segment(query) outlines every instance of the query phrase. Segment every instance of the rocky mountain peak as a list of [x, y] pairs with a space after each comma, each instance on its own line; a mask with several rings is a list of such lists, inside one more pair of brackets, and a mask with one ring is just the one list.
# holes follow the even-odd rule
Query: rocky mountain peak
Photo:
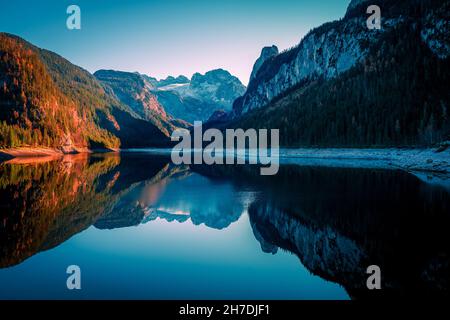
[[223, 69], [217, 69], [206, 72], [205, 74], [195, 73], [190, 81], [189, 80], [185, 83], [172, 84], [158, 87], [154, 92], [155, 93], [167, 112], [175, 118], [182, 119], [189, 122], [200, 121], [205, 121], [209, 119], [215, 110], [222, 109], [226, 111], [231, 111], [234, 100], [245, 93], [246, 88], [239, 79]]
[[256, 61], [253, 67], [253, 69], [250, 78], [250, 82], [255, 78], [257, 73], [261, 67], [264, 63], [266, 61], [272, 57], [278, 55], [279, 51], [277, 46], [273, 45], [272, 46], [264, 47], [261, 52], [260, 56]]
[[187, 84], [191, 81], [187, 77], [183, 75], [179, 75], [178, 77], [169, 76], [165, 79], [163, 79], [158, 82], [158, 86], [161, 87], [172, 85], [183, 84]]
[[203, 75], [199, 73], [195, 73], [192, 78], [191, 83], [194, 86], [198, 84], [205, 83], [215, 84], [220, 83], [226, 81], [235, 81], [235, 80], [239, 81], [236, 77], [232, 76], [228, 71], [221, 69], [216, 69], [207, 72]]

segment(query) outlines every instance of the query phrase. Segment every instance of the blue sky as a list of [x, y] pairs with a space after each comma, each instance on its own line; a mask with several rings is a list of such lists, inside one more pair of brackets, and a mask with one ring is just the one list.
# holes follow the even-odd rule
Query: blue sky
[[[71, 0], [58, 0], [25, 1], [18, 0], [2, 2], [0, 14], [0, 31], [12, 33], [22, 37], [38, 46], [56, 52], [76, 64], [92, 72], [102, 68], [144, 73], [159, 78], [182, 74], [189, 77], [195, 72], [203, 73], [211, 69], [224, 68], [240, 78], [243, 83], [247, 84], [253, 63], [259, 55], [262, 47], [275, 44], [282, 50], [296, 45], [309, 30], [325, 22], [341, 18], [345, 13], [349, 0], [159, 0]], [[66, 27], [66, 9], [71, 3], [81, 7], [82, 29], [69, 31]]]

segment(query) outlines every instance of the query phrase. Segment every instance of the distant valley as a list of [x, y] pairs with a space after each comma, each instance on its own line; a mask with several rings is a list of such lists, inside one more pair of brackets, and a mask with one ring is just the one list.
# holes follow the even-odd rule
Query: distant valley
[[[231, 75], [228, 71], [221, 69], [208, 71], [205, 75], [196, 72], [190, 79], [185, 76], [174, 77], [170, 76], [165, 79], [158, 80], [147, 75], [109, 70], [99, 70], [94, 74], [100, 82], [112, 88], [117, 97], [124, 103], [133, 106], [142, 115], [143, 109], [151, 110], [153, 115], [158, 114], [164, 117], [169, 117], [192, 123], [196, 121], [207, 121], [217, 109], [228, 112], [232, 111], [233, 101], [245, 93], [246, 88], [239, 79]], [[146, 105], [137, 108], [136, 103]], [[146, 118], [151, 118], [150, 113]]]

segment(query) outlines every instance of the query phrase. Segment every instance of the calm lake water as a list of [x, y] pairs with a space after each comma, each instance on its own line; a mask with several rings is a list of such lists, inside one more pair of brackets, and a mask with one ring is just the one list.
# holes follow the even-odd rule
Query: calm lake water
[[[146, 154], [69, 155], [61, 159], [14, 160], [0, 164], [0, 298], [5, 299], [257, 299], [345, 299], [381, 296], [448, 294], [449, 283], [450, 193], [446, 188], [424, 182], [411, 174], [396, 170], [319, 167], [294, 164], [282, 165], [277, 176], [260, 176], [256, 166], [175, 166], [166, 157]], [[366, 286], [366, 267], [376, 264], [382, 269], [382, 291], [369, 291]], [[66, 286], [66, 267], [77, 264], [81, 269], [81, 290], [68, 290]]]

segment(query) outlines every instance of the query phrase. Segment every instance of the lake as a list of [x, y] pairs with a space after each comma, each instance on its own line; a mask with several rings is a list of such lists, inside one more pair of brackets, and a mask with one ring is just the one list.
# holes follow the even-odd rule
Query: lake
[[[449, 286], [449, 242], [450, 190], [444, 186], [435, 185], [404, 171], [379, 168], [363, 168], [315, 165], [298, 160], [294, 163], [282, 164], [276, 176], [261, 176], [258, 166], [176, 166], [164, 155], [140, 153], [71, 155], [56, 159], [14, 159], [0, 164], [0, 299], [349, 299], [373, 297], [447, 295]], [[382, 276], [382, 290], [368, 290], [366, 269], [371, 265], [380, 266]], [[77, 264], [81, 270], [81, 290], [68, 290], [66, 267]]]

